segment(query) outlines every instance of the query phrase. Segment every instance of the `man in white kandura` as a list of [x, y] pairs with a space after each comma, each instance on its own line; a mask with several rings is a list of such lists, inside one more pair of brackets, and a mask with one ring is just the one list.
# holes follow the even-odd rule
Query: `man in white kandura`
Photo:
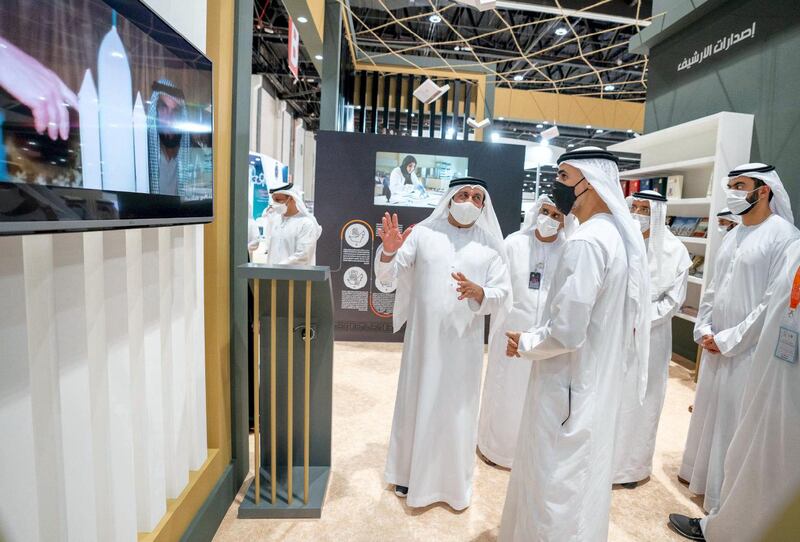
[[667, 199], [656, 191], [648, 190], [633, 194], [631, 201], [631, 214], [638, 222], [647, 246], [650, 276], [650, 286], [651, 328], [647, 388], [644, 402], [640, 403], [633, 371], [627, 374], [617, 426], [614, 456], [614, 483], [631, 488], [651, 475], [658, 426], [666, 392], [672, 348], [672, 317], [681, 307], [685, 298], [691, 260], [684, 244], [673, 235], [666, 226]]
[[647, 257], [643, 236], [630, 214], [620, 186], [616, 157], [607, 151], [590, 147], [565, 153], [558, 159], [559, 169], [553, 199], [561, 212], [574, 214], [581, 225], [568, 237], [549, 292], [542, 324], [525, 333], [508, 332], [507, 354], [534, 360], [500, 530], [500, 540], [522, 542], [565, 541], [598, 542], [607, 539], [612, 484], [614, 436], [625, 371], [636, 371], [636, 385], [642, 401], [646, 389], [650, 320], [650, 289]]
[[724, 480], [718, 509], [704, 519], [692, 518], [677, 514], [670, 514], [670, 522], [681, 535], [692, 540], [708, 540], [712, 542], [754, 542], [778, 539], [768, 537], [766, 531], [792, 501], [800, 489], [800, 470], [797, 463], [800, 453], [800, 402], [797, 397], [800, 386], [800, 365], [798, 361], [798, 338], [800, 334], [800, 242], [795, 242], [787, 250], [786, 263], [781, 265], [766, 312], [763, 330], [753, 355], [751, 370], [743, 390], [743, 414], [729, 447], [724, 466]]
[[540, 324], [548, 293], [564, 243], [564, 217], [548, 196], [542, 195], [526, 214], [525, 220], [519, 231], [510, 235], [504, 242], [509, 261], [509, 267], [513, 296], [513, 306], [508, 313], [498, 314], [492, 317], [489, 350], [489, 360], [484, 385], [478, 435], [478, 449], [487, 462], [511, 469], [522, 412], [531, 371], [531, 365], [528, 361], [507, 357], [504, 329], [529, 329]]
[[265, 235], [268, 243], [267, 264], [310, 266], [316, 265], [316, 246], [322, 230], [316, 219], [308, 210], [303, 202], [302, 193], [290, 184], [270, 191], [272, 203], [264, 213]]
[[694, 405], [679, 478], [688, 484], [691, 492], [704, 496], [704, 509], [710, 513], [718, 507], [722, 485], [725, 456], [742, 413], [743, 389], [752, 364], [752, 357], [764, 320], [764, 312], [772, 291], [772, 284], [779, 272], [777, 265], [789, 244], [800, 236], [793, 224], [793, 217], [788, 195], [774, 167], [758, 163], [737, 166], [723, 181], [729, 210], [742, 217], [742, 224], [725, 236], [717, 252], [712, 280], [702, 297], [694, 330], [694, 338], [703, 349]]
[[397, 496], [407, 497], [410, 507], [423, 507], [435, 502], [444, 502], [459, 511], [470, 504], [475, 455], [480, 389], [483, 363], [485, 315], [497, 312], [510, 300], [510, 284], [502, 234], [484, 181], [472, 178], [454, 179], [447, 193], [430, 216], [411, 229], [400, 232], [397, 215], [385, 215], [380, 233], [383, 242], [376, 256], [377, 279], [385, 282], [398, 281], [393, 318], [396, 332], [407, 322], [385, 477], [386, 483], [394, 485]]

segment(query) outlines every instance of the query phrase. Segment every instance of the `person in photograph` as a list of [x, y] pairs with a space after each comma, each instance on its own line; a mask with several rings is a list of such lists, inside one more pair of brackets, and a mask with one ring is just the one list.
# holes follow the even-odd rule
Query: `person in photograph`
[[626, 370], [634, 373], [633, 383], [642, 401], [646, 390], [650, 324], [650, 279], [646, 250], [641, 231], [632, 218], [620, 187], [617, 156], [596, 147], [584, 147], [561, 155], [558, 160], [558, 181], [554, 184], [553, 200], [561, 213], [573, 215], [581, 223], [567, 239], [549, 291], [542, 322], [526, 331], [508, 331], [507, 356], [532, 363], [531, 385], [527, 392], [499, 535], [500, 541], [567, 541], [598, 542], [607, 540], [612, 487], [614, 439]]
[[271, 204], [264, 212], [264, 236], [268, 243], [267, 264], [310, 266], [316, 265], [316, 246], [322, 230], [316, 219], [308, 210], [303, 201], [302, 192], [290, 183], [281, 187], [270, 190]]
[[185, 196], [190, 178], [189, 159], [190, 136], [185, 130], [186, 118], [186, 105], [183, 91], [168, 79], [161, 79], [153, 83], [147, 115], [150, 177], [150, 191], [154, 194]]
[[540, 325], [548, 294], [565, 241], [564, 216], [555, 206], [551, 198], [543, 194], [528, 211], [519, 231], [508, 236], [504, 243], [509, 262], [513, 299], [513, 305], [508, 312], [503, 312], [492, 318], [489, 345], [489, 360], [484, 384], [478, 434], [478, 449], [484, 460], [491, 465], [511, 468], [525, 399], [531, 372], [531, 363], [506, 356], [506, 339], [503, 329], [527, 329]]
[[411, 155], [407, 155], [403, 160], [400, 165], [392, 170], [389, 177], [389, 184], [388, 195], [389, 201], [396, 200], [401, 194], [410, 192], [422, 184], [416, 174], [417, 161], [415, 157]]
[[69, 109], [78, 110], [78, 98], [54, 72], [1, 36], [0, 37], [0, 87], [8, 93], [11, 97], [29, 108], [33, 117], [35, 131], [40, 134], [46, 133], [51, 140], [68, 140], [70, 130]]
[[686, 296], [688, 273], [692, 261], [684, 244], [666, 228], [667, 198], [652, 189], [634, 193], [630, 200], [630, 210], [641, 230], [647, 248], [650, 276], [650, 286], [651, 328], [647, 388], [644, 401], [640, 403], [635, 382], [635, 373], [628, 371], [622, 392], [623, 397], [617, 424], [614, 458], [614, 482], [630, 489], [651, 475], [656, 442], [656, 436], [667, 387], [670, 360], [672, 356], [672, 317], [681, 308]]
[[725, 236], [715, 255], [713, 279], [703, 292], [694, 329], [694, 339], [703, 349], [693, 409], [679, 476], [694, 494], [704, 495], [703, 508], [708, 513], [713, 513], [719, 505], [724, 478], [724, 464], [727, 451], [741, 417], [744, 385], [752, 366], [753, 355], [764, 321], [764, 312], [772, 294], [774, 282], [778, 275], [778, 265], [788, 245], [800, 236], [794, 222], [789, 196], [775, 168], [762, 163], [750, 163], [738, 167], [722, 180], [729, 210], [740, 217], [743, 222]]
[[476, 448], [483, 354], [485, 316], [502, 310], [509, 301], [511, 288], [502, 234], [485, 181], [473, 178], [462, 178], [450, 181], [449, 190], [429, 217], [414, 227], [401, 232], [397, 215], [385, 214], [379, 233], [382, 241], [375, 258], [376, 280], [387, 283], [397, 281], [393, 321], [395, 333], [405, 324], [406, 328], [387, 462], [384, 477], [400, 498], [406, 497], [409, 507], [424, 507], [436, 502], [444, 502], [455, 510], [462, 510], [470, 505]]

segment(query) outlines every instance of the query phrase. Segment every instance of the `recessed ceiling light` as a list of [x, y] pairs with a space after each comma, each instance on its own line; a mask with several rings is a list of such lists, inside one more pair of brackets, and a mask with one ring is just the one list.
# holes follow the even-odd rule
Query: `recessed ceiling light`
[[602, 129], [597, 129], [596, 132], [597, 133], [599, 134], [604, 132], [604, 130]]
[[633, 130], [632, 129], [628, 129], [627, 132], [628, 133], [633, 133]]
[[318, 54], [314, 56], [316, 60], [321, 60], [323, 59], [323, 55], [319, 54]]
[[536, 128], [540, 129], [543, 128], [543, 124], [538, 124], [537, 123]]
[[568, 32], [568, 30], [567, 29], [563, 27], [560, 27], [555, 30], [555, 34], [558, 36], [563, 36], [567, 34]]
[[616, 87], [613, 85], [609, 84], [604, 86], [604, 91], [614, 91]]
[[573, 148], [575, 145], [571, 143], [566, 146], [569, 148]]
[[504, 117], [501, 116], [500, 118], [499, 116], [497, 120], [502, 121], [504, 120]]
[[515, 75], [513, 78], [514, 81], [521, 81], [525, 78], [523, 76], [518, 74], [519, 75]]
[[433, 14], [428, 17], [430, 22], [436, 24], [441, 22], [442, 20], [441, 16], [437, 14]]
[[308, 21], [307, 17], [301, 16], [297, 18], [297, 21], [302, 24], [307, 23]]
[[586, 125], [586, 127], [585, 125], [586, 129], [590, 129], [593, 127], [590, 125]]
[[460, 51], [461, 47], [460, 49], [460, 46], [456, 45], [454, 48], [455, 51]]

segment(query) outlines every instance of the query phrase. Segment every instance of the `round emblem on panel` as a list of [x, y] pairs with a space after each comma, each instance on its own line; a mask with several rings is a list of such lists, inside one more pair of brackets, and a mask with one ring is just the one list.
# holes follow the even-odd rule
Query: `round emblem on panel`
[[367, 284], [368, 276], [366, 271], [359, 267], [350, 267], [345, 272], [343, 276], [343, 280], [346, 287], [352, 290], [357, 290], [362, 288]]
[[369, 233], [366, 227], [362, 224], [358, 223], [354, 223], [346, 228], [344, 236], [348, 244], [349, 245], [354, 248], [361, 248], [366, 245], [369, 239]]

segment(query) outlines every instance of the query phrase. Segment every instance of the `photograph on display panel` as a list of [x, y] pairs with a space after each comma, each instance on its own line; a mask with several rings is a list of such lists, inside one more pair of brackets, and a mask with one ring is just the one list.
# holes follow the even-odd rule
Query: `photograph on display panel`
[[378, 151], [376, 155], [374, 205], [379, 206], [393, 206], [434, 208], [447, 191], [450, 180], [468, 175], [468, 158], [425, 154], [412, 154]]

